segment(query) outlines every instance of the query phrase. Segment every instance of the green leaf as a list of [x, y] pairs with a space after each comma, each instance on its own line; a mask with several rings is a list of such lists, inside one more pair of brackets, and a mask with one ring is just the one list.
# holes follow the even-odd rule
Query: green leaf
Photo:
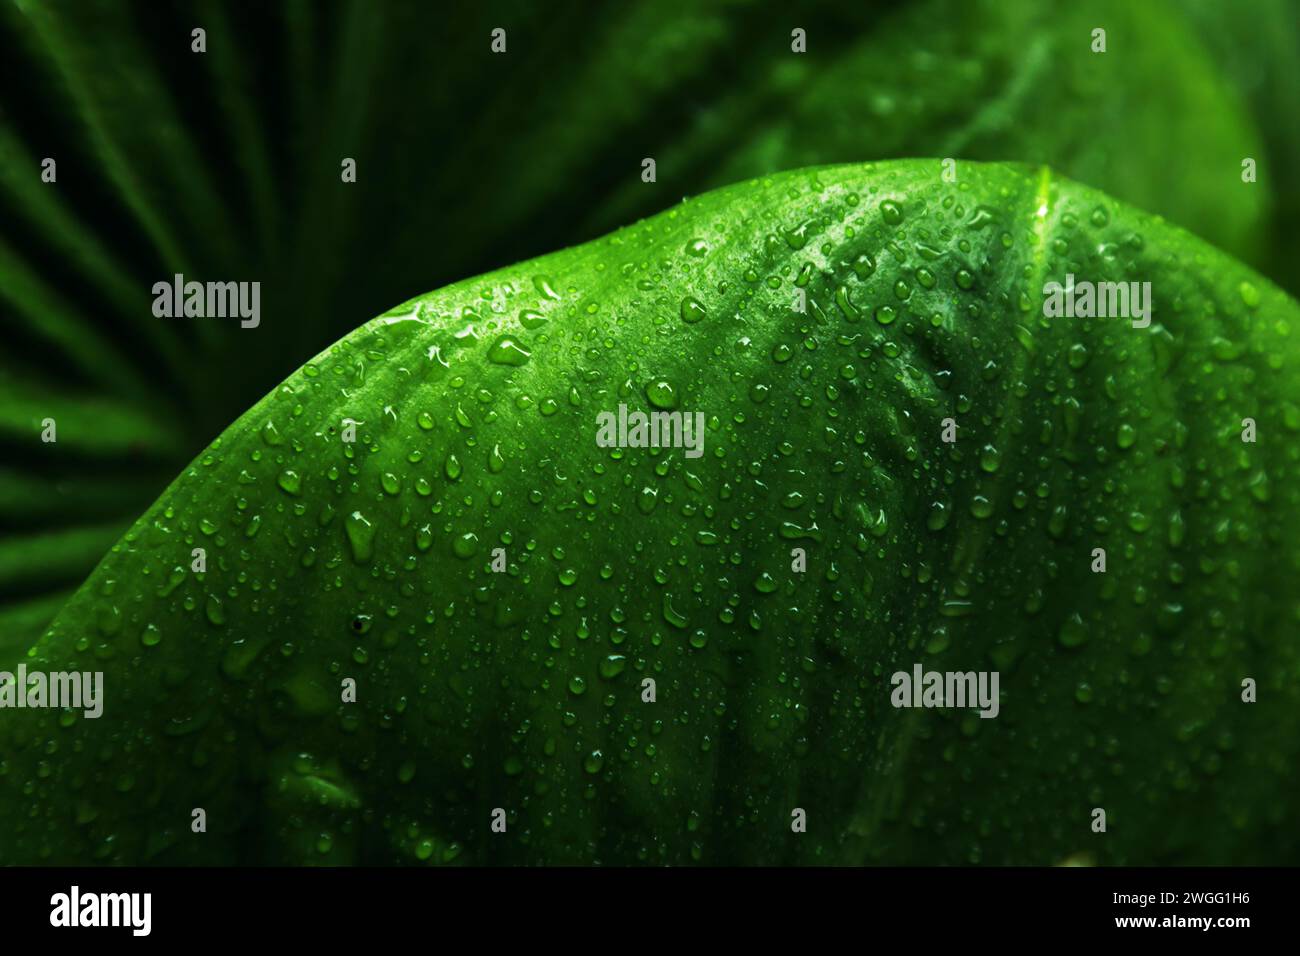
[[[1266, 280], [1183, 231], [1040, 168], [967, 163], [960, 183], [943, 182], [934, 159], [803, 170], [715, 191], [605, 238], [444, 288], [388, 311], [305, 364], [204, 451], [114, 548], [23, 660], [30, 669], [104, 671], [104, 716], [13, 709], [0, 724], [2, 862], [931, 863], [1295, 863], [1300, 846], [1287, 819], [1300, 734], [1292, 580], [1297, 572], [1296, 303]], [[999, 673], [999, 714], [891, 706], [891, 674], [924, 669]], [[1076, 281], [1151, 283], [1150, 321], [1044, 317], [1044, 285]], [[620, 409], [703, 415], [703, 447], [601, 447], [597, 422]], [[207, 811], [207, 833], [189, 831], [195, 807]], [[807, 812], [807, 833], [790, 832], [794, 808]], [[1242, 702], [1243, 679], [1258, 682], [1258, 703]], [[1107, 833], [1092, 833], [1094, 807], [1107, 811]]]
[[1216, 72], [1225, 77], [1242, 102], [1232, 107], [1235, 114], [1249, 117], [1262, 136], [1262, 153], [1248, 154], [1256, 161], [1258, 181], [1272, 192], [1272, 201], [1266, 206], [1267, 220], [1259, 226], [1260, 242], [1256, 265], [1294, 295], [1300, 292], [1300, 278], [1293, 264], [1300, 260], [1300, 191], [1292, 187], [1290, 171], [1300, 165], [1300, 125], [1284, 118], [1293, 115], [1300, 100], [1300, 33], [1294, 27], [1300, 20], [1300, 3], [1295, 0], [1251, 0], [1250, 4], [1229, 6], [1209, 0], [1185, 0], [1182, 9], [1213, 56]]
[[[785, 57], [774, 70], [765, 61], [698, 123], [673, 132], [673, 142], [659, 144], [661, 181], [701, 178], [708, 188], [797, 166], [921, 155], [1050, 164], [1066, 174], [1175, 221], [1231, 253], [1254, 263], [1267, 254], [1257, 229], [1274, 202], [1272, 179], [1246, 188], [1240, 180], [1240, 159], [1261, 148], [1260, 134], [1238, 96], [1177, 5], [1165, 3], [1032, 4], [966, 1], [909, 3], [894, 11], [861, 10], [861, 21], [815, 29], [817, 56]], [[590, 222], [606, 229], [649, 212], [642, 184], [627, 181], [612, 201], [597, 205]], [[1107, 30], [1107, 51], [1093, 52], [1092, 30]]]
[[[1041, 162], [1183, 224], [1231, 253], [1287, 274], [1291, 259], [1259, 259], [1275, 248], [1260, 225], [1275, 213], [1277, 175], [1245, 190], [1237, 179], [1241, 154], [1256, 152], [1259, 133], [1175, 3], [1107, 0], [1082, 7], [964, 0], [806, 5], [795, 14], [783, 3], [506, 4], [288, 3], [252, 6], [205, 2], [151, 5], [149, 18], [110, 0], [0, 4], [0, 46], [25, 92], [6, 101], [0, 132], [0, 335], [0, 451], [11, 471], [0, 477], [0, 565], [20, 565], [28, 535], [80, 541], [79, 525], [126, 527], [186, 461], [300, 362], [394, 300], [595, 236], [707, 188], [796, 166], [920, 155]], [[149, 289], [178, 273], [202, 281], [261, 281], [263, 322], [255, 331], [215, 319], [159, 320], [151, 314]], [[0, 618], [25, 622], [21, 639], [33, 639], [46, 622], [34, 611], [82, 580], [92, 564], [88, 551], [69, 551], [39, 580], [0, 580]], [[59, 441], [98, 450], [78, 457], [35, 446], [47, 416], [59, 422]], [[1110, 31], [1106, 54], [1092, 53], [1090, 31], [1100, 23]], [[490, 30], [508, 28], [508, 54], [490, 53]], [[808, 53], [791, 53], [790, 30], [807, 30]], [[80, 495], [88, 480], [117, 485], [114, 494]], [[342, 158], [357, 159], [357, 183], [340, 182]], [[645, 157], [658, 160], [657, 182], [639, 180]], [[190, 50], [196, 24], [207, 30], [207, 53]], [[39, 178], [46, 157], [59, 162], [55, 184]]]

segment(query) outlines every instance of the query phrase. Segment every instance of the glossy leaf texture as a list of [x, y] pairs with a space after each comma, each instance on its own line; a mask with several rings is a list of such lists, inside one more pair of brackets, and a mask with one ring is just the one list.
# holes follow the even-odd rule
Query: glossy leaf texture
[[[4, 862], [308, 863], [1295, 863], [1299, 848], [1289, 819], [1297, 764], [1297, 506], [1296, 303], [1263, 278], [1177, 227], [1036, 167], [966, 164], [960, 183], [943, 182], [938, 159], [800, 170], [711, 192], [602, 239], [446, 287], [390, 310], [303, 365], [205, 450], [106, 557], [24, 661], [31, 670], [104, 671], [104, 715], [12, 710], [0, 726], [0, 825]], [[999, 672], [999, 715], [891, 706], [892, 673], [934, 670]], [[1044, 317], [1043, 287], [1075, 281], [1151, 283], [1150, 321]], [[703, 416], [703, 449], [600, 446], [598, 417], [620, 409]], [[207, 811], [207, 833], [189, 831], [194, 807]], [[1091, 831], [1095, 807], [1108, 813], [1106, 834]], [[1257, 681], [1258, 702], [1242, 702], [1244, 679]], [[807, 833], [791, 832], [794, 810], [807, 813]]]
[[[1265, 262], [1278, 176], [1244, 189], [1238, 179], [1240, 156], [1258, 152], [1258, 126], [1178, 3], [1107, 0], [1082, 7], [983, 0], [920, 0], [914, 3], [711, 3], [473, 4], [290, 2], [276, 4], [55, 2], [0, 3], [0, 41], [6, 73], [0, 117], [0, 479], [0, 630], [11, 647], [27, 647], [109, 544], [202, 446], [301, 362], [392, 301], [590, 238], [708, 188], [797, 166], [921, 155], [1043, 163], [1178, 222], [1246, 261]], [[151, 288], [179, 273], [192, 281], [261, 281], [262, 324], [254, 330], [220, 319], [157, 320], [151, 312]], [[1100, 23], [1110, 31], [1107, 53], [1092, 53], [1090, 31]], [[45, 419], [58, 423], [58, 445], [39, 442]], [[492, 54], [490, 31], [507, 29], [507, 52]], [[793, 28], [807, 31], [807, 53], [791, 52]], [[657, 159], [656, 183], [640, 181], [645, 157]], [[341, 182], [343, 159], [357, 161], [357, 182]], [[191, 30], [206, 30], [206, 53], [193, 53]], [[40, 179], [44, 158], [57, 160], [57, 181]]]

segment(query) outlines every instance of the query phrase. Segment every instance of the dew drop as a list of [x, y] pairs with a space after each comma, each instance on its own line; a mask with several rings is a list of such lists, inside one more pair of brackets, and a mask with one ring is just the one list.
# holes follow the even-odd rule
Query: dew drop
[[345, 529], [354, 561], [358, 563], [367, 563], [372, 559], [375, 530], [370, 521], [359, 511], [353, 511], [346, 520]]
[[705, 318], [707, 314], [703, 304], [693, 297], [686, 297], [681, 300], [680, 307], [680, 315], [683, 321], [689, 324], [694, 324]]
[[1088, 628], [1080, 614], [1076, 612], [1064, 621], [1058, 633], [1058, 639], [1061, 645], [1067, 647], [1078, 647], [1088, 640]]
[[205, 615], [211, 624], [218, 626], [224, 625], [225, 621], [224, 609], [221, 600], [213, 594], [208, 594], [205, 604]]
[[488, 353], [488, 359], [492, 364], [517, 367], [525, 365], [531, 357], [531, 353], [519, 338], [509, 335], [503, 335], [494, 342]]
[[648, 401], [657, 408], [666, 409], [672, 409], [677, 406], [678, 400], [676, 393], [672, 385], [665, 380], [660, 379], [653, 382], [645, 388], [646, 396]]
[[467, 532], [457, 537], [453, 543], [453, 551], [456, 556], [462, 559], [467, 559], [473, 556], [477, 552], [479, 541], [477, 535], [472, 532]]

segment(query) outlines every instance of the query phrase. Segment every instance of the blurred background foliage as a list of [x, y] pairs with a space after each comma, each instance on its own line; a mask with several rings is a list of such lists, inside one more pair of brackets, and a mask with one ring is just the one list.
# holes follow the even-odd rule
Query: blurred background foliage
[[[254, 4], [208, 0], [0, 0], [0, 551], [0, 651], [24, 649], [127, 526], [227, 424], [298, 365], [360, 323], [417, 293], [593, 237], [717, 185], [798, 166], [912, 156], [1044, 163], [1194, 231], [1295, 293], [1300, 142], [1300, 0], [946, 0], [806, 2], [767, 0], [653, 0], [585, 3], [292, 0]], [[197, 281], [261, 281], [262, 325], [243, 330], [236, 319], [155, 319], [151, 286], [178, 273]], [[1241, 182], [1242, 158], [1258, 161], [1258, 183]], [[39, 442], [43, 419], [56, 419], [58, 443]], [[507, 53], [490, 52], [490, 31], [507, 30]], [[657, 160], [657, 183], [641, 182], [642, 158]], [[357, 183], [340, 181], [343, 158], [357, 160]], [[793, 28], [807, 31], [807, 53], [791, 53]], [[206, 30], [207, 53], [191, 52], [193, 28]], [[57, 182], [40, 181], [45, 157], [57, 160]], [[1093, 53], [1093, 29], [1106, 29], [1106, 53]]]

